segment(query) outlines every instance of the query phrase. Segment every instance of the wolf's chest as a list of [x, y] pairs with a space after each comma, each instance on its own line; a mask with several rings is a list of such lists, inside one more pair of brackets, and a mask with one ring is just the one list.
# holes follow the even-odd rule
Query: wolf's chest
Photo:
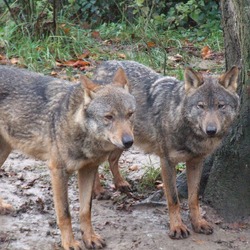
[[186, 141], [179, 145], [175, 147], [170, 148], [168, 153], [171, 160], [172, 161], [176, 163], [176, 164], [180, 162], [185, 162], [196, 157], [205, 157], [213, 152], [219, 145], [221, 141], [219, 138], [208, 138], [201, 140], [196, 140], [193, 138], [192, 140], [188, 139]]

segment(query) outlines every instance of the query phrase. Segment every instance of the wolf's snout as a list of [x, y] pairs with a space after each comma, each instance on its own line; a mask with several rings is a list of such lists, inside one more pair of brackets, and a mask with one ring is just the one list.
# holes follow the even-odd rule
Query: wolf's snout
[[214, 125], [208, 125], [206, 129], [206, 134], [210, 136], [214, 136], [215, 135], [217, 131], [217, 127]]
[[122, 142], [125, 149], [126, 149], [130, 148], [133, 144], [134, 141], [132, 136], [128, 135], [124, 135], [122, 138]]

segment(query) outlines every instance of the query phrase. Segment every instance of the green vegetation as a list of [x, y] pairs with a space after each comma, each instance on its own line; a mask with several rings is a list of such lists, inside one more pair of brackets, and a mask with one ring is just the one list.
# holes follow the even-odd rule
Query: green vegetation
[[157, 168], [151, 165], [147, 166], [145, 166], [145, 171], [139, 183], [138, 184], [138, 191], [141, 192], [145, 192], [145, 190], [154, 190], [156, 186], [156, 182], [161, 180], [161, 172], [160, 167]]
[[[222, 51], [222, 33], [220, 27], [220, 15], [217, 1], [198, 0], [174, 1], [146, 0], [105, 1], [97, 0], [76, 0], [62, 1], [28, 0], [16, 1], [10, 0], [8, 8], [5, 3], [0, 3], [0, 58], [8, 59], [17, 58], [15, 62], [21, 66], [37, 71], [48, 73], [57, 68], [57, 62], [65, 62], [79, 59], [87, 61], [94, 67], [96, 61], [114, 59], [124, 60], [123, 59], [135, 60], [151, 67], [163, 73], [167, 73], [182, 78], [182, 68], [197, 58], [201, 58], [201, 49], [208, 46], [215, 56]], [[85, 59], [80, 57], [87, 49], [88, 53]], [[80, 70], [89, 70], [86, 66]], [[72, 74], [71, 70], [67, 71]]]

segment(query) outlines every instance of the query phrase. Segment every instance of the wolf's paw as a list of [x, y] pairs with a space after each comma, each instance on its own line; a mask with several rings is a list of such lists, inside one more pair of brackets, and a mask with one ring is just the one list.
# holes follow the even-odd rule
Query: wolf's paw
[[76, 241], [77, 240], [73, 240], [69, 242], [64, 242], [62, 245], [64, 249], [65, 250], [82, 250], [83, 248], [81, 246], [80, 242]]
[[5, 203], [0, 197], [0, 214], [2, 215], [11, 213], [14, 209], [13, 209], [12, 205]]
[[99, 235], [95, 233], [94, 233], [89, 236], [89, 237], [85, 235], [83, 235], [83, 240], [85, 244], [86, 248], [91, 249], [101, 249], [105, 247], [106, 245], [106, 243], [104, 239]]
[[129, 192], [131, 191], [131, 187], [129, 183], [126, 181], [122, 179], [122, 180], [115, 182], [115, 185], [116, 189], [123, 193]]
[[213, 228], [206, 220], [202, 219], [198, 220], [198, 221], [194, 223], [195, 222], [192, 222], [192, 226], [194, 230], [196, 233], [200, 233], [208, 235], [213, 233]]
[[190, 234], [190, 232], [184, 223], [181, 224], [170, 228], [169, 237], [172, 239], [182, 239], [187, 238]]

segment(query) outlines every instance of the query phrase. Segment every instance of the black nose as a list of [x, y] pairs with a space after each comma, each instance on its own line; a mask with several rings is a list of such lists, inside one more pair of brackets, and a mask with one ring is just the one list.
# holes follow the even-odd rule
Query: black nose
[[133, 142], [133, 137], [132, 137], [129, 135], [124, 135], [122, 139], [122, 142], [124, 146], [124, 148], [128, 149], [129, 148], [132, 146], [134, 141]]
[[213, 125], [208, 125], [206, 129], [206, 131], [207, 135], [212, 136], [214, 136], [216, 134], [217, 130], [217, 128]]

